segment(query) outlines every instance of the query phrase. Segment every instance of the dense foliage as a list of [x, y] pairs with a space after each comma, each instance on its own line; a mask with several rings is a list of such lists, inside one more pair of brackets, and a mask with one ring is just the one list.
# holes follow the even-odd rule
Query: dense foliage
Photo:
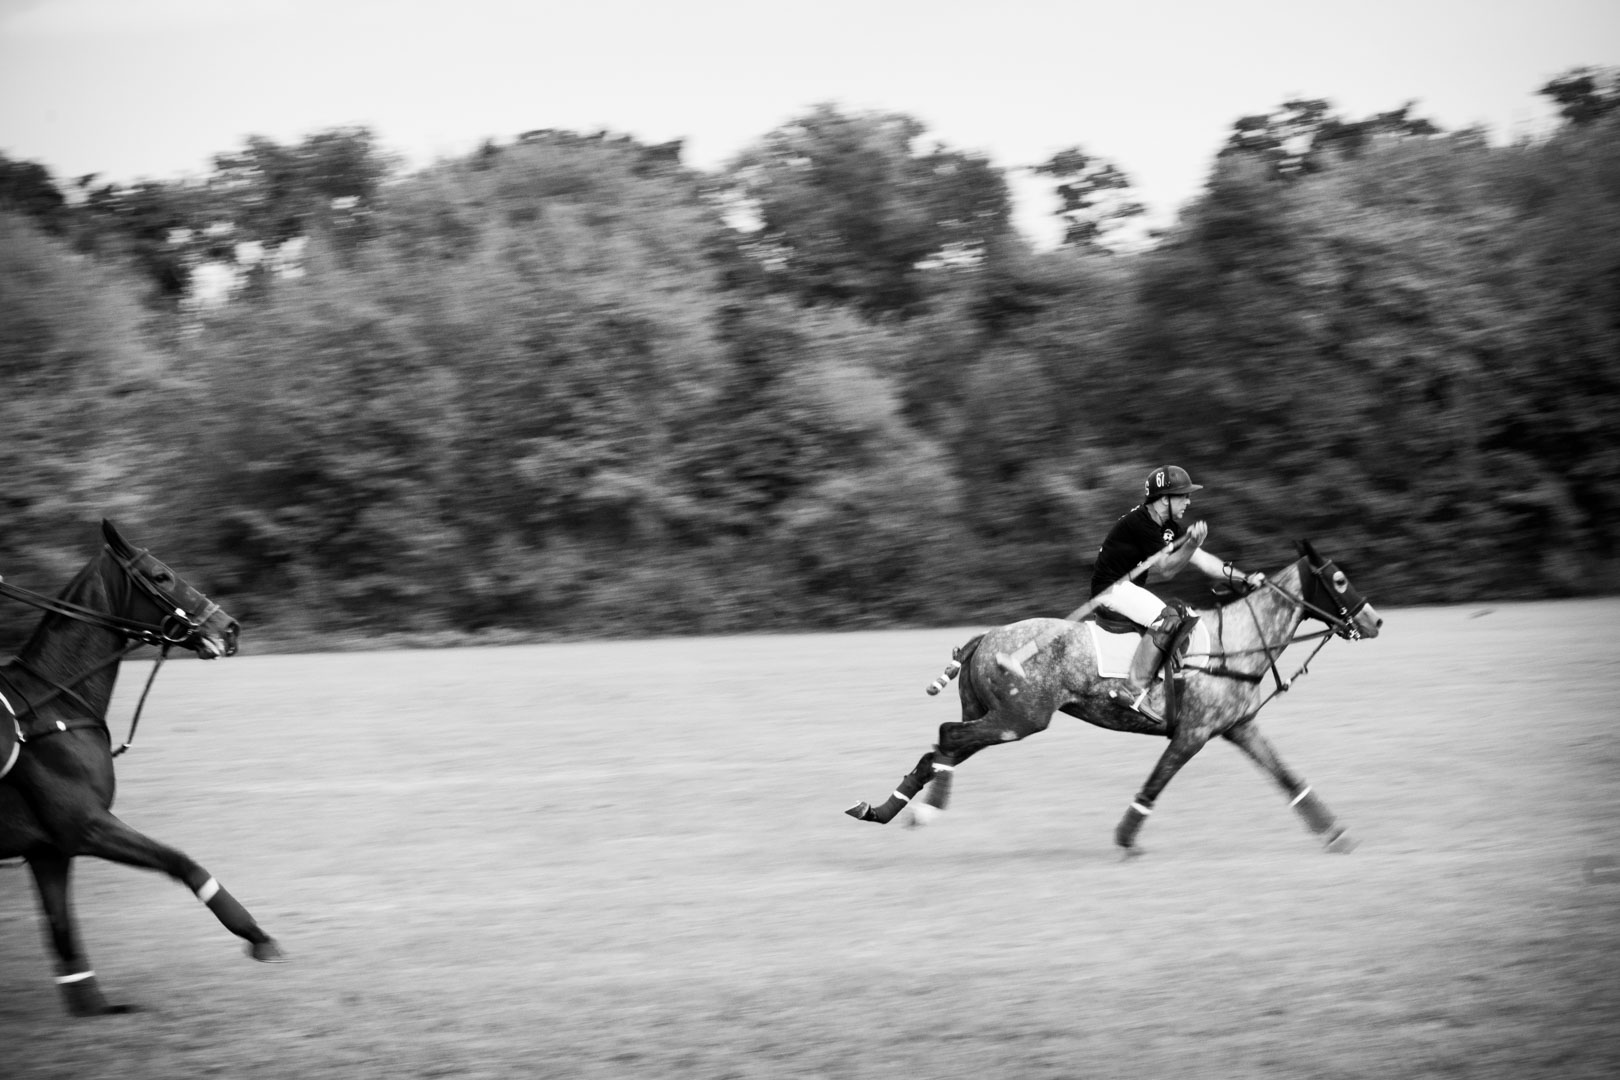
[[[40, 166], [0, 159], [0, 572], [15, 583], [52, 590], [87, 556], [104, 515], [206, 584], [244, 620], [294, 643], [333, 633], [602, 635], [990, 621], [1066, 610], [1084, 597], [1091, 553], [1155, 463], [1182, 463], [1207, 487], [1193, 511], [1212, 520], [1212, 550], [1258, 568], [1277, 567], [1310, 535], [1385, 604], [1573, 594], [1620, 589], [1620, 184], [1620, 115], [1598, 77], [1579, 71], [1542, 89], [1564, 107], [1565, 127], [1544, 141], [1492, 148], [1479, 131], [1444, 134], [1406, 109], [1349, 122], [1314, 100], [1239, 121], [1202, 197], [1147, 251], [1110, 254], [1101, 195], [1127, 187], [1123, 173], [1075, 148], [1036, 170], [1055, 177], [1070, 244], [1037, 253], [1011, 230], [1005, 176], [985, 159], [926, 143], [915, 120], [819, 108], [767, 136], [715, 176], [683, 167], [678, 147], [544, 130], [402, 177], [363, 128], [325, 132], [290, 147], [252, 138], [203, 182], [57, 187]], [[0, 621], [9, 637], [33, 622], [15, 608]]]

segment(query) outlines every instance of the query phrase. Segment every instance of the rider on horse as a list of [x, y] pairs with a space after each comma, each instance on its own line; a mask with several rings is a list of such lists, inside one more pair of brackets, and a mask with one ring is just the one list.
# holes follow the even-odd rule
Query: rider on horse
[[1097, 553], [1090, 591], [1101, 606], [1146, 628], [1122, 689], [1109, 692], [1116, 701], [1159, 722], [1163, 720], [1147, 703], [1148, 692], [1185, 613], [1129, 578], [1130, 572], [1175, 542], [1181, 542], [1147, 570], [1145, 580], [1152, 582], [1173, 579], [1189, 562], [1210, 579], [1257, 588], [1266, 581], [1263, 572], [1244, 574], [1201, 548], [1208, 531], [1204, 520], [1185, 527], [1181, 521], [1191, 501], [1191, 493], [1201, 489], [1183, 468], [1163, 465], [1146, 477], [1144, 501], [1115, 522]]

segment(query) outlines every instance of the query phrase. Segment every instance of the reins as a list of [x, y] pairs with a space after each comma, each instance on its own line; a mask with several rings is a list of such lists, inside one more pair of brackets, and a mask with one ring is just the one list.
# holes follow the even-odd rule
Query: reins
[[[0, 594], [45, 611], [57, 614], [129, 637], [138, 638], [138, 645], [169, 646], [182, 643], [219, 606], [210, 601], [211, 609], [199, 620], [175, 607], [175, 617], [166, 616], [162, 623], [147, 623], [110, 614], [55, 597], [50, 597], [13, 585], [0, 578]], [[132, 580], [142, 580], [132, 566], [113, 553], [120, 566]], [[186, 632], [177, 636], [170, 633], [168, 627], [177, 619]], [[154, 597], [167, 606], [166, 598]]]
[[[1296, 596], [1267, 578], [1262, 585], [1277, 592], [1293, 604], [1323, 620], [1328, 626], [1323, 630], [1289, 638], [1275, 645], [1267, 640], [1262, 629], [1260, 645], [1253, 648], [1209, 654], [1209, 659], [1235, 657], [1263, 653], [1266, 659], [1266, 668], [1275, 680], [1275, 688], [1250, 711], [1249, 716], [1255, 715], [1274, 698], [1290, 689], [1294, 681], [1309, 673], [1309, 665], [1332, 637], [1339, 634], [1353, 640], [1361, 637], [1348, 612], [1341, 609], [1337, 616], [1307, 601], [1303, 594]], [[1280, 673], [1278, 663], [1282, 654], [1290, 645], [1313, 640], [1320, 639], [1292, 676], [1285, 679]], [[1224, 667], [1199, 669], [1205, 674], [1258, 683], [1264, 678], [1264, 674], [1238, 671]], [[1262, 626], [1248, 594], [1241, 598], [1258, 631]], [[1223, 606], [1217, 608], [1216, 640], [1220, 640], [1224, 633], [1225, 610]], [[1310, 573], [1319, 573], [1315, 567], [1310, 567]]]

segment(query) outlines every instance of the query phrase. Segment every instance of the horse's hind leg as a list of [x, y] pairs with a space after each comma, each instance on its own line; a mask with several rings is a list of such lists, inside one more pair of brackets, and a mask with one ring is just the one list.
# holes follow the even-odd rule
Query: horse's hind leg
[[37, 849], [28, 856], [46, 929], [47, 943], [56, 956], [56, 980], [66, 1008], [74, 1016], [84, 1016], [128, 1012], [128, 1006], [110, 1006], [101, 993], [96, 977], [82, 948], [71, 905], [71, 859], [57, 851]]
[[941, 725], [933, 763], [934, 777], [923, 799], [914, 810], [914, 820], [920, 825], [933, 816], [931, 811], [944, 811], [948, 806], [953, 787], [955, 768], [977, 752], [989, 746], [1017, 740], [1044, 728], [1046, 724], [1033, 725], [1019, 720], [1006, 721], [989, 714], [980, 720], [947, 722]]
[[1290, 804], [1301, 816], [1310, 830], [1323, 839], [1325, 850], [1336, 853], [1347, 853], [1355, 848], [1355, 843], [1324, 803], [1316, 796], [1309, 786], [1283, 763], [1268, 740], [1257, 729], [1251, 719], [1240, 723], [1225, 733], [1224, 737], [1233, 743], [1261, 768], [1268, 773], [1291, 798]]
[[883, 824], [888, 823], [904, 809], [921, 789], [935, 777], [935, 751], [930, 751], [922, 756], [913, 770], [903, 777], [898, 786], [884, 802], [875, 806], [861, 800], [845, 812], [856, 819]]
[[252, 958], [264, 962], [279, 962], [287, 959], [275, 941], [260, 928], [249, 912], [206, 870], [183, 852], [148, 838], [109, 813], [102, 813], [89, 823], [74, 854], [91, 855], [126, 865], [163, 872], [186, 886], [209, 908], [224, 927], [248, 942], [247, 952]]
[[984, 747], [1022, 738], [1047, 725], [1017, 722], [1005, 723], [980, 721], [949, 721], [939, 727], [939, 741], [934, 749], [923, 755], [884, 803], [873, 805], [861, 801], [845, 811], [858, 820], [888, 823], [912, 802], [918, 792], [928, 787], [926, 798], [914, 807], [914, 814], [928, 815], [924, 807], [942, 811], [948, 804], [955, 767]]

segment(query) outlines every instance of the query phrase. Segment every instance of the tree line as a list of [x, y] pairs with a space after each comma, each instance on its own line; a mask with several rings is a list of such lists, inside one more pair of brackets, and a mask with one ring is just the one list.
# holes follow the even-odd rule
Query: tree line
[[[933, 140], [912, 117], [818, 107], [770, 132], [721, 170], [687, 168], [678, 145], [542, 129], [409, 173], [364, 128], [332, 129], [287, 146], [255, 136], [198, 180], [118, 184], [56, 179], [40, 164], [0, 159], [0, 574], [46, 592], [89, 557], [96, 518], [111, 516], [267, 635], [295, 645], [397, 632], [453, 641], [474, 633], [572, 637], [996, 622], [1069, 610], [1083, 597], [1094, 550], [1154, 465], [1176, 462], [1206, 486], [1192, 512], [1212, 521], [1212, 549], [1249, 567], [1280, 567], [1309, 536], [1384, 605], [1588, 594], [1620, 588], [1613, 530], [1620, 498], [1620, 95], [1611, 72], [1579, 69], [1541, 87], [1564, 119], [1549, 137], [1493, 147], [1482, 130], [1446, 132], [1406, 107], [1356, 121], [1306, 99], [1236, 121], [1200, 195], [1142, 251], [1109, 242], [1138, 213], [1124, 171], [1076, 146], [1033, 168], [1051, 179], [1066, 243], [1038, 252], [1013, 229], [1006, 169]], [[12, 638], [32, 626], [31, 612], [8, 610], [0, 626]]]

